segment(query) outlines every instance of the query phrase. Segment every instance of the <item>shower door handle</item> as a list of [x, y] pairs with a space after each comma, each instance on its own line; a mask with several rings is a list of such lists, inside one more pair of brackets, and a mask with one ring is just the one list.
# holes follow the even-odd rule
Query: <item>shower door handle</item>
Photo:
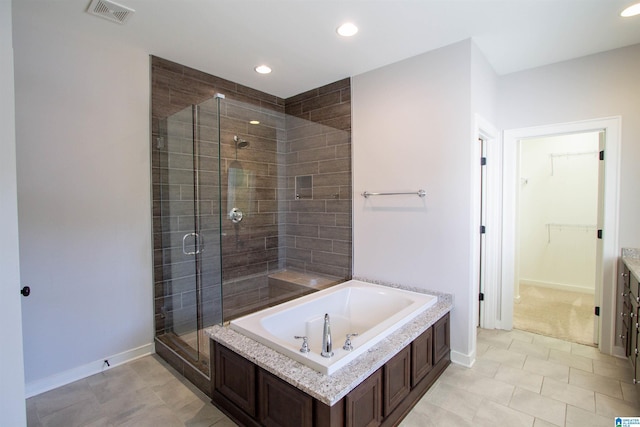
[[[200, 247], [200, 237], [198, 233], [188, 233], [183, 236], [182, 243], [182, 248], [183, 254], [188, 255], [196, 255], [200, 253], [201, 252]], [[195, 251], [187, 251], [186, 248], [186, 241], [188, 237], [194, 237], [195, 241]]]

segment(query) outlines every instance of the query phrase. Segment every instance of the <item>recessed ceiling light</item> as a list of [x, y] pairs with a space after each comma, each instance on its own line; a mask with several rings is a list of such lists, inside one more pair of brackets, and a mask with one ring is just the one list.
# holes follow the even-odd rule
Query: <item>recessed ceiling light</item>
[[260, 121], [256, 120], [251, 120], [250, 119], [249, 124], [256, 125], [260, 124]]
[[633, 16], [638, 15], [640, 14], [640, 3], [636, 3], [636, 4], [630, 6], [623, 10], [620, 15], [623, 17], [629, 17]]
[[260, 65], [255, 67], [255, 71], [261, 74], [268, 74], [272, 72], [271, 68], [266, 65]]
[[353, 23], [347, 22], [338, 27], [336, 31], [340, 35], [346, 37], [350, 37], [354, 35], [358, 32], [358, 28]]

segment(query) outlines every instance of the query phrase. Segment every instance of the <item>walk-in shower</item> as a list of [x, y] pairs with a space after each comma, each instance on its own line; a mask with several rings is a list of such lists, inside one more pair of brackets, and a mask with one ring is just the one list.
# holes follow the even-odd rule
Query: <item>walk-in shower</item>
[[[198, 102], [187, 103], [200, 96], [202, 88], [174, 88], [188, 72], [175, 73], [177, 65], [153, 57], [154, 68], [152, 154], [156, 350], [190, 379], [206, 390], [206, 378], [209, 374], [209, 342], [202, 329], [350, 278], [351, 274], [351, 170], [350, 119], [332, 119], [330, 110], [323, 113], [334, 123], [309, 120], [303, 109], [314, 110], [320, 108], [312, 102], [303, 107], [304, 98], [293, 98], [290, 103], [297, 115], [285, 114], [285, 99], [271, 104], [234, 92], [213, 96]], [[348, 82], [329, 93], [347, 98]], [[344, 106], [335, 110], [344, 115]], [[325, 98], [324, 107], [331, 106]], [[195, 367], [196, 374], [187, 372]], [[297, 193], [304, 190], [304, 198]]]

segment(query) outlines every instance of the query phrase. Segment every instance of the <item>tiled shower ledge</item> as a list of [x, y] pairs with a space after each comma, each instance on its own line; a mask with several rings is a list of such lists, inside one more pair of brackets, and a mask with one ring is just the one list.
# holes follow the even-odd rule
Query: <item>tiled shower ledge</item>
[[211, 338], [220, 343], [273, 374], [327, 405], [333, 405], [420, 335], [453, 308], [453, 295], [432, 291], [353, 277], [357, 280], [418, 292], [435, 295], [439, 298], [436, 304], [375, 345], [364, 354], [331, 375], [324, 375], [245, 336], [224, 326], [215, 326], [204, 330]]
[[632, 248], [622, 248], [622, 259], [629, 269], [636, 277], [640, 279], [640, 249]]

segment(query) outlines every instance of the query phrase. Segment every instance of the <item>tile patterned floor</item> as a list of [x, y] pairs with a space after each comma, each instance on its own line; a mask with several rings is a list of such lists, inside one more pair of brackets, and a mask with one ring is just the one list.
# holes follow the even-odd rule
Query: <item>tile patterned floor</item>
[[150, 355], [31, 398], [27, 400], [27, 423], [29, 427], [103, 427], [112, 426], [153, 427], [211, 427], [230, 427], [236, 425], [210, 403], [210, 399], [182, 377], [165, 362], [156, 355]]
[[598, 426], [613, 427], [615, 416], [640, 416], [639, 386], [631, 384], [632, 372], [627, 360], [600, 354], [596, 348], [521, 331], [478, 330], [477, 361], [471, 369], [452, 364], [399, 426], [404, 427], [423, 427], [448, 425], [482, 427], [486, 426], [535, 427], [559, 426], [576, 427]]
[[[498, 331], [478, 330], [478, 359], [472, 369], [451, 365], [405, 419], [400, 427], [482, 426], [537, 427], [559, 426], [576, 427], [596, 426], [611, 427], [615, 416], [640, 416], [639, 390], [630, 382], [631, 370], [626, 361], [601, 354], [595, 348], [521, 331]], [[142, 358], [27, 400], [28, 427], [61, 426], [65, 427], [132, 426], [140, 427], [205, 426], [226, 427], [235, 425], [211, 404], [206, 396], [181, 377], [156, 355]]]

